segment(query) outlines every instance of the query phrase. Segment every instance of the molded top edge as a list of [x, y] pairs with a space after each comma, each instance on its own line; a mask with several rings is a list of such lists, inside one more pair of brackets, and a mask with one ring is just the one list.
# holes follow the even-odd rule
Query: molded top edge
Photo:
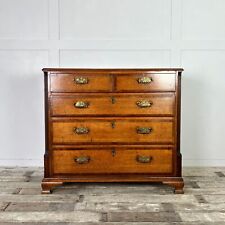
[[123, 72], [128, 71], [179, 71], [179, 72], [183, 71], [183, 68], [43, 68], [42, 71], [45, 72], [57, 72], [63, 71], [67, 72], [72, 71], [89, 71], [91, 70], [96, 71], [122, 71], [120, 72], [125, 71]]

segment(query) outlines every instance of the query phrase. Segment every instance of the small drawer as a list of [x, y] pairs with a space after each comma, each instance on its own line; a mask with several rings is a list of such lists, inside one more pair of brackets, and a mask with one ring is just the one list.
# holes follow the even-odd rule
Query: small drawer
[[136, 116], [140, 115], [151, 116], [172, 116], [174, 113], [174, 109], [175, 97], [174, 93], [168, 93], [154, 94], [156, 93], [148, 94], [134, 94], [116, 95], [85, 95], [61, 96], [55, 96], [51, 98], [52, 116], [73, 116], [96, 115], [108, 116], [117, 115], [130, 115]]
[[174, 133], [173, 131], [174, 127], [173, 118], [150, 118], [152, 119], [144, 118], [134, 118], [136, 119], [128, 118], [108, 118], [110, 119], [102, 118], [97, 118], [89, 119], [91, 118], [76, 119], [65, 120], [63, 121], [58, 120], [53, 122], [53, 144], [78, 144], [85, 143], [89, 144], [96, 143], [128, 143], [128, 144], [132, 143], [161, 144], [174, 144]]
[[175, 91], [175, 74], [157, 74], [148, 73], [144, 74], [131, 74], [117, 75], [116, 78], [116, 91], [121, 92], [128, 92], [132, 91], [137, 92], [146, 92], [167, 91]]
[[87, 149], [83, 150], [57, 150], [53, 151], [53, 173], [56, 174], [90, 174], [123, 173], [148, 173], [161, 174], [172, 173], [172, 150], [156, 149], [152, 150], [146, 149], [144, 150], [140, 149], [130, 150], [126, 150], [117, 148], [115, 149], [111, 149], [91, 150]]
[[51, 90], [53, 92], [108, 92], [112, 91], [112, 87], [113, 83], [112, 80], [112, 76], [108, 74], [100, 74], [80, 73], [76, 73], [72, 74], [50, 74]]

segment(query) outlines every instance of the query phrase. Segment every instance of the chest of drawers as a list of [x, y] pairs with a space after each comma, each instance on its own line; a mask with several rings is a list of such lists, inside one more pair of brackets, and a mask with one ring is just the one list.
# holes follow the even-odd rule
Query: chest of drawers
[[180, 111], [181, 77], [182, 69], [70, 69], [44, 68], [45, 96], [45, 139], [46, 146], [44, 158], [44, 177], [42, 181], [42, 193], [49, 193], [57, 186], [67, 182], [160, 182], [172, 186], [176, 193], [183, 193], [184, 184], [181, 173], [180, 130]]

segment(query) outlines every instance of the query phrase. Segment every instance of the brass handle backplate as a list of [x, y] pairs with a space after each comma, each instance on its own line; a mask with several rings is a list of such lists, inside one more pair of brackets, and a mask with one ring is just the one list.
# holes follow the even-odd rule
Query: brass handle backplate
[[89, 129], [85, 127], [76, 127], [75, 129], [74, 127], [74, 132], [77, 134], [85, 134], [89, 133]]
[[150, 163], [152, 161], [153, 157], [151, 156], [142, 156], [138, 155], [136, 158], [137, 162], [144, 163]]
[[148, 134], [152, 132], [152, 128], [148, 127], [138, 127], [137, 129], [136, 127], [136, 132], [139, 134]]
[[90, 159], [90, 157], [88, 156], [78, 156], [80, 157], [76, 157], [75, 156], [74, 161], [79, 164], [84, 164], [89, 163]]
[[137, 101], [136, 104], [139, 108], [144, 108], [151, 107], [153, 103], [151, 101], [145, 100], [139, 100], [141, 101]]
[[74, 80], [75, 83], [78, 84], [88, 84], [89, 81], [88, 78], [84, 77], [75, 77]]
[[89, 102], [78, 101], [74, 103], [74, 107], [77, 108], [87, 108], [89, 106]]
[[139, 84], [148, 84], [152, 82], [154, 80], [150, 77], [140, 77], [142, 78], [138, 78], [137, 81]]

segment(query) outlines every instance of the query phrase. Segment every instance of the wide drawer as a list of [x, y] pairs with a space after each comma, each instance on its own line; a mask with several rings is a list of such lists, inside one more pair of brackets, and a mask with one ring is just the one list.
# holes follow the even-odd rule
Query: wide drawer
[[148, 149], [142, 150], [104, 149], [106, 150], [57, 150], [53, 151], [53, 174], [79, 174], [83, 173], [87, 174], [102, 173], [154, 173], [159, 174], [172, 173], [172, 150], [163, 150], [159, 149], [149, 150]]
[[141, 92], [162, 91], [175, 91], [175, 74], [157, 74], [147, 73], [145, 74], [137, 74], [117, 75], [116, 78], [116, 91], [121, 92]]
[[173, 118], [131, 118], [108, 118], [110, 119], [100, 118], [84, 118], [82, 119], [74, 119], [59, 121], [61, 120], [54, 120], [53, 125], [53, 143], [90, 143], [88, 144], [95, 143], [160, 143], [169, 144], [174, 143], [173, 124]]
[[111, 95], [83, 95], [66, 96], [55, 96], [51, 98], [52, 116], [69, 116], [92, 115], [144, 115], [148, 116], [152, 115], [157, 116], [169, 116], [173, 115], [174, 111], [174, 105], [175, 97], [173, 93], [163, 94], [143, 94]]
[[108, 74], [97, 74], [83, 73], [79, 72], [81, 73], [67, 74], [51, 74], [50, 78], [51, 86], [51, 91], [54, 92], [103, 92], [112, 91], [112, 87], [113, 83], [112, 80], [112, 76]]

